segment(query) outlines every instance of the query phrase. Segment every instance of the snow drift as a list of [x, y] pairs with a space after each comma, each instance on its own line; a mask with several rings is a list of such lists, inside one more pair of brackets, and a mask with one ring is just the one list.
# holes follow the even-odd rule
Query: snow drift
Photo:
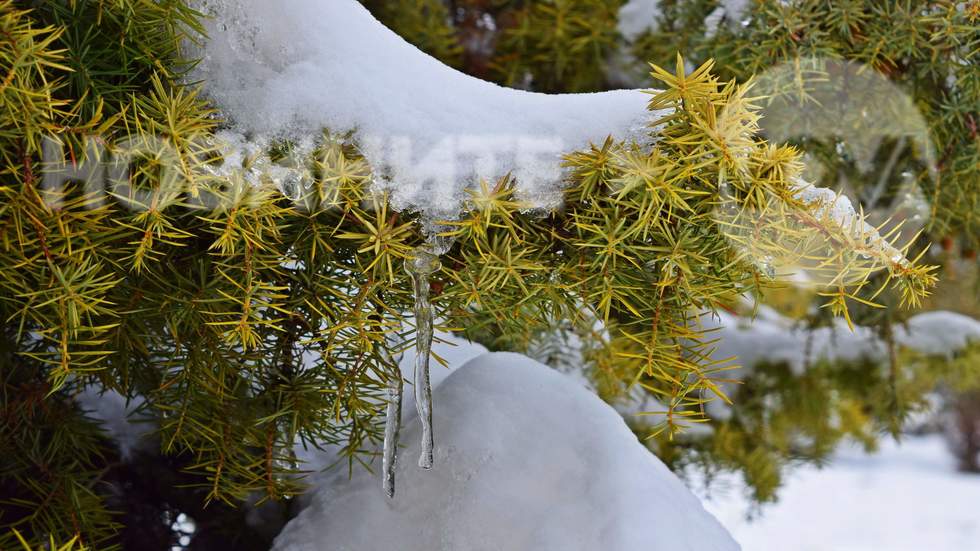
[[574, 380], [528, 358], [510, 352], [481, 355], [451, 374], [435, 391], [436, 466], [430, 471], [419, 470], [411, 459], [418, 455], [418, 420], [407, 425], [403, 442], [413, 443], [401, 451], [398, 472], [398, 494], [394, 500], [386, 499], [377, 475], [359, 470], [349, 482], [345, 473], [338, 473], [313, 494], [310, 505], [281, 532], [274, 549], [285, 551], [355, 551], [386, 550], [519, 551], [728, 551], [740, 548], [680, 480], [642, 446], [617, 413]]

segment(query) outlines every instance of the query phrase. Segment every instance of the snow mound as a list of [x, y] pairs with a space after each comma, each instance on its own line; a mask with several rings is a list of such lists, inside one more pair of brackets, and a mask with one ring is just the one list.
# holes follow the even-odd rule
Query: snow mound
[[402, 442], [411, 444], [400, 453], [397, 496], [391, 501], [384, 496], [379, 477], [361, 470], [349, 482], [343, 472], [315, 492], [310, 505], [284, 529], [273, 547], [279, 551], [350, 550], [555, 551], [729, 551], [740, 547], [672, 472], [644, 448], [613, 409], [568, 377], [523, 356], [504, 352], [479, 356], [451, 374], [435, 391], [436, 465], [431, 471], [420, 471], [411, 459], [418, 455], [419, 425], [416, 419], [403, 430]]
[[558, 205], [561, 155], [613, 136], [622, 139], [643, 135], [651, 118], [647, 108], [648, 96], [636, 89], [589, 94], [546, 95], [501, 87], [463, 74], [425, 54], [382, 25], [356, 0], [198, 0], [197, 6], [214, 17], [207, 22], [208, 41], [197, 55], [203, 60], [190, 77], [201, 82], [235, 130], [252, 136], [315, 136], [325, 127], [335, 132], [353, 130], [382, 187], [390, 188], [395, 208], [412, 208], [443, 216], [455, 213], [468, 185], [513, 173], [526, 200], [547, 209]]

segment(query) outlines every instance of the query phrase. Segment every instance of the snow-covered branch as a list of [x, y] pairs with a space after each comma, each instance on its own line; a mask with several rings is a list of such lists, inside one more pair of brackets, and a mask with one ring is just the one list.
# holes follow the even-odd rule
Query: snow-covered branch
[[202, 81], [236, 131], [279, 138], [318, 134], [325, 127], [337, 132], [352, 130], [380, 185], [391, 189], [393, 205], [443, 216], [456, 212], [466, 196], [463, 190], [482, 179], [493, 181], [508, 173], [514, 174], [528, 201], [548, 208], [558, 204], [561, 155], [613, 137], [620, 139], [638, 138], [646, 132], [648, 96], [638, 89], [589, 94], [546, 95], [502, 87], [461, 73], [425, 54], [381, 24], [355, 0], [287, 0], [282, 2], [205, 0], [201, 6], [215, 15], [208, 27], [209, 39], [200, 56], [204, 59], [191, 78]]

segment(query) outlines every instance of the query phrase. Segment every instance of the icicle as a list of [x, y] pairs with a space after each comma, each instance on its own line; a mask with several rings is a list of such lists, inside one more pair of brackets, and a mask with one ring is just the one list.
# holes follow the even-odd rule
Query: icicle
[[388, 405], [387, 403], [385, 430], [383, 448], [383, 487], [386, 494], [389, 498], [393, 498], [395, 491], [395, 472], [397, 457], [397, 448], [400, 430], [403, 393], [403, 383], [401, 373], [396, 362], [395, 366], [396, 374], [389, 381], [387, 389]]
[[439, 257], [427, 248], [419, 248], [406, 263], [406, 269], [412, 278], [415, 301], [416, 339], [416, 358], [414, 376], [414, 385], [417, 410], [422, 424], [422, 439], [419, 466], [424, 469], [431, 469], [433, 462], [433, 442], [432, 419], [431, 388], [429, 374], [429, 363], [433, 332], [433, 317], [432, 306], [429, 300], [429, 283], [428, 276], [440, 269]]

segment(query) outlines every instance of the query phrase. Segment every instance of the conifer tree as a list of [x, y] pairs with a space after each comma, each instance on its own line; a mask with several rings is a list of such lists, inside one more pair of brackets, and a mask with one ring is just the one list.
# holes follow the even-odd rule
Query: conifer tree
[[[414, 340], [412, 280], [404, 268], [427, 237], [415, 214], [392, 210], [384, 195], [371, 192], [371, 167], [346, 129], [323, 129], [308, 160], [315, 178], [291, 190], [224, 172], [215, 109], [184, 77], [194, 61], [185, 57], [185, 41], [203, 40], [200, 14], [183, 1], [47, 2], [0, 0], [0, 359], [0, 531], [0, 547], [172, 548], [267, 548], [271, 536], [245, 523], [244, 502], [270, 502], [283, 522], [304, 485], [296, 445], [339, 446], [350, 469], [370, 464], [383, 437], [385, 388], [400, 375], [395, 357]], [[656, 436], [661, 454], [679, 453], [684, 428], [707, 421], [706, 402], [727, 400], [724, 366], [711, 358], [712, 337], [698, 327], [697, 313], [725, 308], [740, 294], [760, 292], [775, 285], [766, 260], [784, 255], [816, 259], [837, 283], [822, 296], [827, 311], [843, 317], [879, 301], [915, 307], [936, 281], [932, 266], [894, 255], [917, 256], [924, 243], [874, 243], [797, 194], [802, 161], [797, 148], [761, 140], [750, 88], [727, 78], [757, 71], [760, 61], [708, 48], [722, 39], [685, 38], [697, 67], [691, 71], [678, 56], [652, 70], [650, 109], [664, 113], [646, 142], [603, 142], [567, 155], [563, 210], [529, 214], [510, 176], [474, 187], [462, 217], [445, 223], [452, 245], [429, 280], [432, 299], [442, 326], [501, 350], [530, 351], [563, 320], [585, 338], [588, 364], [601, 394], [612, 402], [637, 386], [664, 405], [642, 433]], [[402, 0], [364, 3], [393, 28], [445, 62], [509, 84], [551, 92], [595, 90], [612, 85], [608, 61], [624, 51], [616, 0], [525, 2]], [[939, 217], [933, 235], [975, 236], [976, 136], [968, 138], [977, 103], [976, 74], [962, 69], [962, 87], [930, 103], [930, 121], [948, 154], [941, 168], [956, 183], [933, 194]], [[777, 412], [784, 431], [801, 418], [817, 437], [811, 456], [822, 456], [842, 433], [868, 436], [866, 422], [826, 431], [829, 416], [846, 412], [863, 421], [868, 390], [888, 383], [858, 367], [811, 374], [849, 392], [835, 412], [805, 407], [826, 395], [779, 386], [790, 402], [801, 391], [800, 411]], [[124, 454], [83, 406], [81, 397], [91, 392], [120, 396], [154, 429], [147, 445]], [[925, 46], [955, 73], [959, 51], [976, 56], [975, 13], [953, 9], [915, 21]], [[771, 437], [729, 421], [709, 453], [747, 471], [761, 498], [771, 497], [776, 481], [754, 450]], [[126, 159], [127, 178], [113, 180], [109, 198], [85, 182], [104, 165], [102, 156]], [[941, 88], [923, 53], [894, 71]], [[291, 158], [297, 144], [281, 140], [261, 152], [275, 161]], [[43, 182], [52, 167], [73, 176], [54, 190]], [[192, 542], [181, 543], [180, 518], [198, 523]], [[757, 236], [751, 248], [731, 247], [731, 239], [750, 231]], [[771, 415], [748, 399], [744, 418]], [[888, 42], [887, 61], [909, 48]], [[189, 194], [173, 193], [170, 178], [179, 179]], [[813, 5], [806, 12], [837, 21]], [[638, 53], [664, 63], [660, 51]], [[722, 203], [731, 215], [716, 219]], [[597, 321], [604, 334], [588, 334]]]

